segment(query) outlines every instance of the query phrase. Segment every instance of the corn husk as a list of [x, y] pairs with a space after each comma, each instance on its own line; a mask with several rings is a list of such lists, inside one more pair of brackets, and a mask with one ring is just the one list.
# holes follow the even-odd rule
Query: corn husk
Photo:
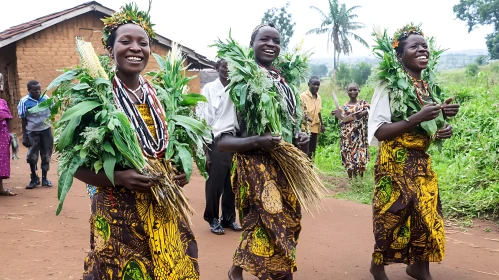
[[326, 210], [322, 207], [322, 203], [328, 192], [327, 188], [323, 184], [317, 173], [315, 172], [313, 163], [307, 155], [293, 145], [284, 141], [280, 141], [279, 148], [270, 151], [271, 156], [276, 160], [283, 171], [287, 179], [290, 186], [304, 210], [310, 213], [311, 208], [316, 208], [316, 210]]
[[85, 41], [79, 37], [76, 37], [76, 49], [79, 54], [80, 58], [80, 63], [82, 67], [87, 69], [90, 75], [94, 78], [98, 78], [109, 79], [109, 78], [105, 70], [102, 66], [96, 53], [91, 43]]

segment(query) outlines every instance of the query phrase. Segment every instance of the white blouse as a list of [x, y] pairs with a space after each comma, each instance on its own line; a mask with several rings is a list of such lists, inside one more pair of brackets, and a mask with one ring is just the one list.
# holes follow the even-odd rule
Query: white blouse
[[374, 136], [379, 127], [385, 123], [391, 123], [391, 112], [390, 105], [389, 92], [386, 87], [386, 85], [378, 84], [376, 87], [371, 103], [371, 106], [369, 114], [368, 127], [368, 143], [372, 146], [379, 147], [379, 140]]

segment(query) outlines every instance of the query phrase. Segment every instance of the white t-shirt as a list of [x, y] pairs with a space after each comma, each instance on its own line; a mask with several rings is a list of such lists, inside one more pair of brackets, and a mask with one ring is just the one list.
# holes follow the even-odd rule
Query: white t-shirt
[[[219, 79], [216, 80], [205, 85], [202, 91], [202, 95], [206, 97], [207, 101], [198, 108], [198, 114], [201, 118], [206, 120], [207, 124], [211, 126], [214, 139], [217, 139], [221, 134], [226, 133], [235, 134], [239, 126], [238, 125], [236, 109], [228, 93]], [[211, 144], [211, 138], [206, 140]]]

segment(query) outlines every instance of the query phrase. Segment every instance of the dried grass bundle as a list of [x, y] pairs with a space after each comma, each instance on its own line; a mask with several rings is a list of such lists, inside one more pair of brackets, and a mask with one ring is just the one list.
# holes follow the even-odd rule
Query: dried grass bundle
[[276, 160], [283, 171], [292, 189], [301, 205], [307, 212], [311, 212], [309, 208], [314, 207], [318, 210], [325, 210], [321, 205], [323, 200], [328, 193], [328, 191], [315, 171], [312, 162], [306, 154], [293, 145], [285, 141], [281, 141], [278, 148], [271, 151], [271, 156]]
[[164, 207], [168, 217], [174, 217], [183, 220], [189, 224], [191, 224], [190, 216], [194, 214], [194, 210], [190, 205], [187, 198], [184, 194], [182, 189], [173, 179], [176, 174], [176, 170], [170, 160], [160, 159], [147, 159], [146, 166], [141, 172], [151, 178], [153, 185], [151, 191], [158, 202], [160, 206]]

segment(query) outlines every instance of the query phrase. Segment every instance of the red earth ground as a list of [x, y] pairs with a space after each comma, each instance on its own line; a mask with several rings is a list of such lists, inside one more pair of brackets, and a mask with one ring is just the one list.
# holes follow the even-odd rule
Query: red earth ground
[[[90, 201], [82, 182], [76, 182], [66, 199], [63, 211], [59, 216], [54, 215], [57, 204], [57, 187], [49, 188], [40, 187], [33, 190], [24, 190], [29, 178], [29, 169], [25, 159], [26, 150], [22, 147], [19, 154], [22, 159], [12, 162], [12, 177], [3, 183], [19, 195], [12, 197], [0, 197], [0, 280], [35, 279], [81, 279], [84, 259], [89, 249], [89, 227]], [[303, 227], [297, 252], [298, 271], [295, 275], [295, 280], [321, 280], [338, 279], [353, 280], [372, 279], [368, 271], [373, 245], [371, 206], [331, 198], [326, 201], [327, 212], [304, 214]], [[491, 223], [475, 220], [474, 227], [464, 230], [448, 221], [446, 229], [447, 247], [445, 261], [430, 265], [434, 279], [471, 280], [499, 279], [499, 228]], [[231, 259], [239, 239], [239, 233], [229, 231], [223, 236], [212, 235], [207, 224], [202, 218], [204, 203], [204, 179], [196, 174], [186, 187], [185, 191], [197, 213], [193, 218], [193, 229], [198, 239], [201, 280], [227, 280], [227, 271], [231, 264]], [[391, 279], [413, 279], [406, 275], [404, 265], [389, 265], [386, 270]], [[57, 179], [55, 173], [58, 164], [53, 161], [50, 176], [55, 185]], [[256, 279], [246, 274], [244, 279]]]

